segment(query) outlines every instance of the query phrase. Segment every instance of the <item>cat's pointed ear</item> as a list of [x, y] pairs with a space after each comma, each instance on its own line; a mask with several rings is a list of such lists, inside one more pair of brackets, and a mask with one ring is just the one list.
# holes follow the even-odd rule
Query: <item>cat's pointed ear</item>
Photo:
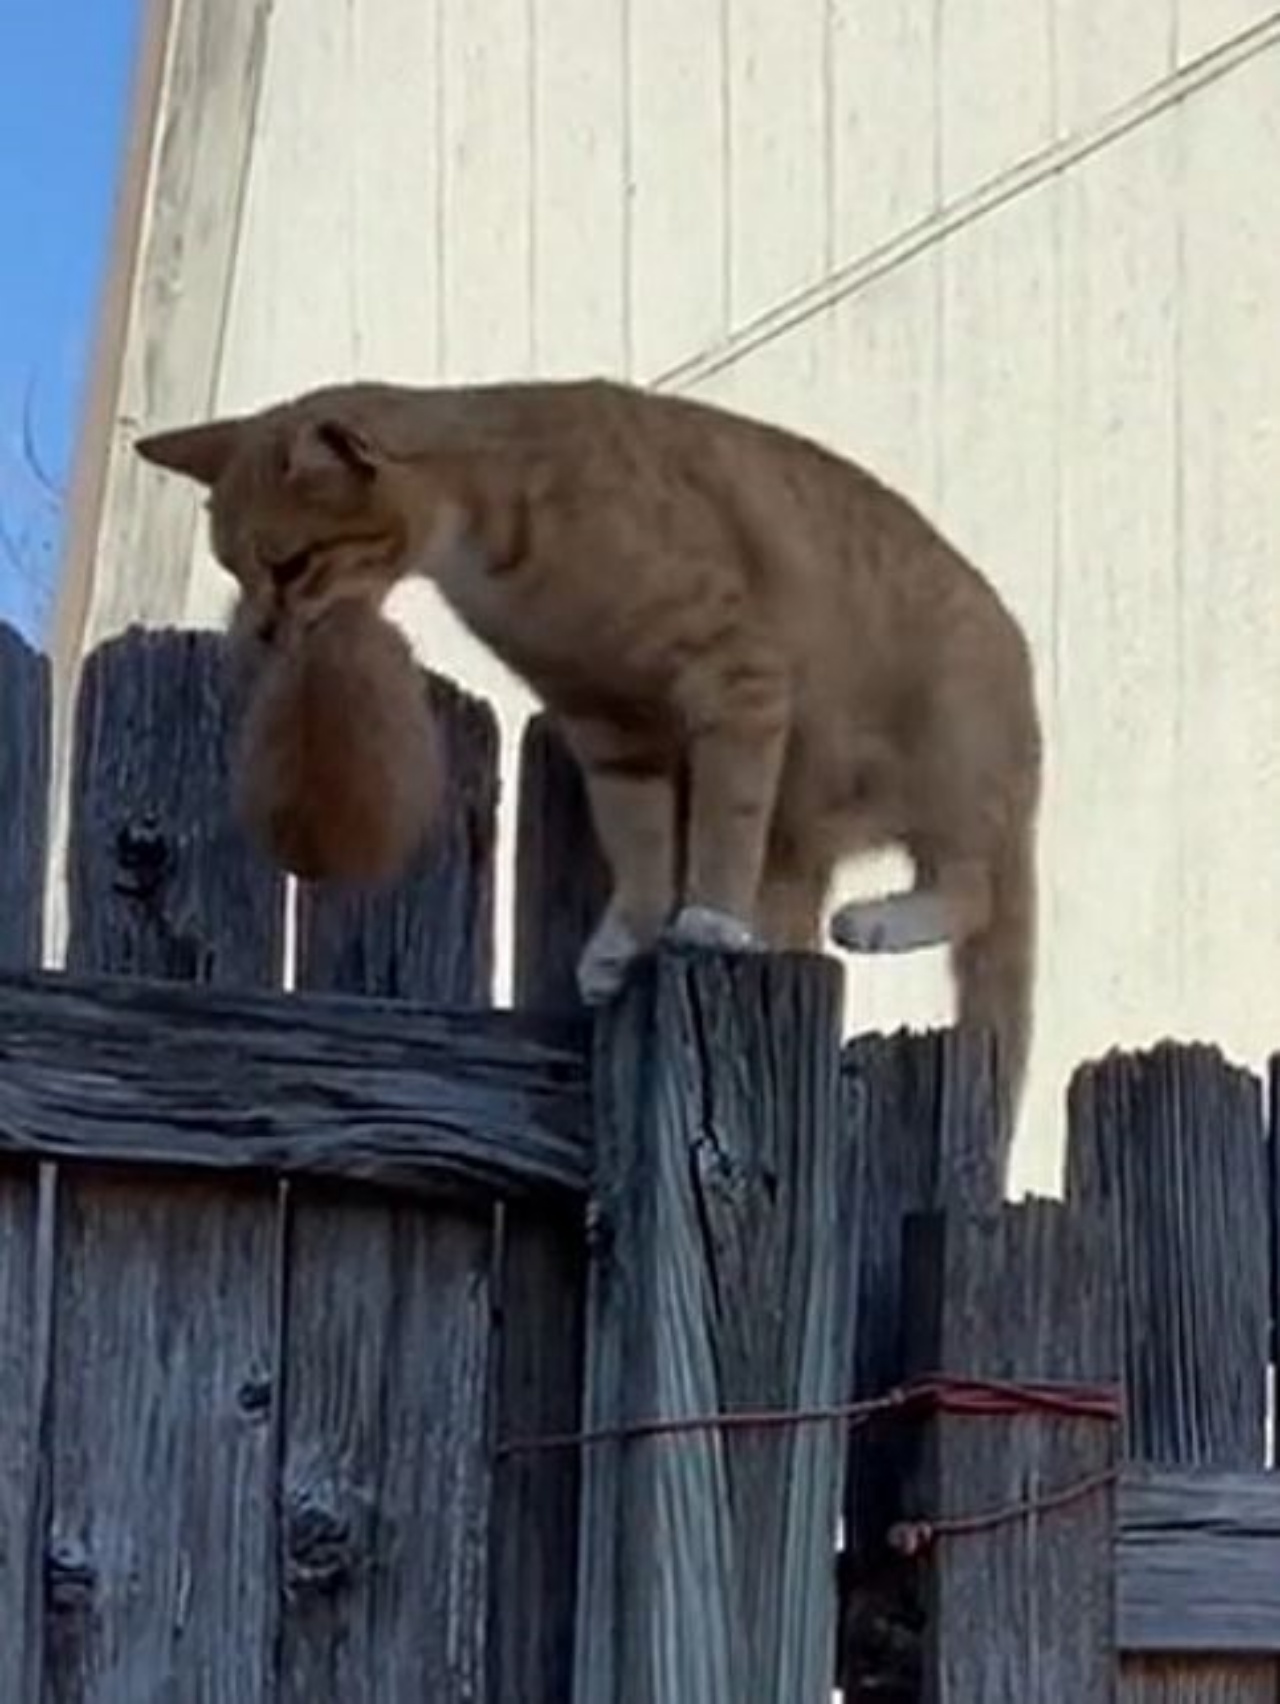
[[212, 486], [222, 474], [238, 446], [243, 423], [234, 417], [147, 435], [135, 441], [134, 449], [145, 460], [157, 466], [186, 476], [205, 486]]
[[372, 439], [360, 428], [349, 422], [333, 418], [301, 420], [294, 431], [286, 450], [286, 476], [290, 483], [303, 485], [329, 482], [336, 478], [369, 483], [376, 475], [381, 457]]

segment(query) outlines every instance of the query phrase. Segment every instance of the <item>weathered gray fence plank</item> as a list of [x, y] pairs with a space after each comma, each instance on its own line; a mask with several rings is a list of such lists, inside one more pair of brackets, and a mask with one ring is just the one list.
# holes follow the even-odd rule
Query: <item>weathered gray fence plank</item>
[[285, 1599], [280, 1704], [311, 1704], [332, 1698], [346, 1704], [390, 1704], [398, 1700], [480, 1701], [484, 1694], [489, 1439], [487, 1434], [492, 1251], [488, 1219], [428, 1215], [421, 1207], [345, 1198], [328, 1202], [306, 1185], [290, 1191], [283, 1487]]
[[[632, 985], [603, 1025], [597, 1082], [598, 1141], [585, 1422], [588, 1429], [758, 1409], [789, 1411], [838, 1404], [848, 1383], [847, 1305], [856, 1253], [850, 1152], [838, 1111], [839, 970], [831, 961], [797, 957], [663, 957]], [[575, 1695], [578, 1704], [818, 1704], [829, 1699], [834, 1651], [833, 1543], [840, 1504], [845, 1448], [842, 1427], [791, 1425], [756, 1431], [707, 1430], [594, 1447], [586, 1451]]]
[[325, 1175], [378, 1182], [416, 1191], [585, 1189], [587, 1104], [584, 1052], [572, 1025], [500, 1015], [429, 1013], [397, 1003], [225, 993], [123, 979], [96, 982], [33, 974], [0, 978], [0, 1151], [25, 1156]]
[[[866, 1035], [855, 1039], [845, 1050], [842, 1078], [846, 1121], [860, 1166], [861, 1233], [856, 1298], [848, 1310], [855, 1335], [853, 1393], [856, 1400], [878, 1397], [902, 1383], [906, 1368], [902, 1297], [904, 1229], [908, 1215], [937, 1208], [992, 1210], [1002, 1198], [1003, 1180], [994, 1115], [992, 1049], [965, 1032], [953, 1029], [925, 1034]], [[841, 1576], [840, 1673], [848, 1699], [883, 1704], [914, 1698], [919, 1678], [921, 1612], [918, 1573], [886, 1544], [886, 1535], [903, 1514], [902, 1493], [912, 1440], [893, 1429], [874, 1429], [851, 1437]]]
[[[572, 1684], [574, 1623], [577, 1585], [579, 1462], [576, 1450], [500, 1455], [495, 1468], [491, 1525], [490, 1704], [567, 1704]], [[527, 1207], [517, 1201], [503, 1214], [495, 1432], [499, 1447], [508, 1439], [575, 1433], [580, 1423], [584, 1335], [585, 1259], [583, 1213]]]
[[139, 1186], [76, 1170], [60, 1178], [53, 1330], [45, 1694], [49, 1700], [125, 1704], [162, 1697], [216, 1704], [266, 1704], [272, 1697], [276, 1525], [274, 1511], [278, 1243], [274, 1190], [163, 1184], [154, 1177]]
[[[495, 1262], [493, 1207], [481, 1196], [471, 1216], [370, 1195], [356, 1200], [304, 1185], [290, 1185], [286, 1346], [289, 1400], [283, 1449], [287, 1592], [282, 1639], [281, 1704], [328, 1698], [382, 1704], [401, 1698], [481, 1701], [484, 1695], [491, 1470], [489, 1429]], [[434, 689], [450, 776], [443, 833], [427, 861], [399, 891], [361, 901], [311, 889], [300, 916], [299, 977], [316, 990], [417, 996], [440, 1004], [486, 1005], [491, 995], [493, 838], [496, 795], [496, 725], [488, 709], [438, 682]], [[376, 1008], [416, 1060], [430, 1047], [430, 1025], [393, 999]], [[404, 1100], [416, 1123], [405, 1135], [417, 1164], [434, 1146], [421, 1117], [431, 1098], [418, 1088]], [[457, 1127], [483, 1142], [493, 1124], [478, 1105]], [[513, 1027], [476, 1014], [477, 1028]], [[519, 1144], [527, 1134], [514, 1119], [506, 1128]], [[453, 1093], [467, 1078], [443, 1078]]]
[[70, 970], [131, 974], [233, 986], [274, 987], [280, 980], [284, 885], [278, 873], [254, 854], [232, 821], [228, 780], [228, 741], [231, 711], [222, 640], [215, 634], [134, 629], [94, 651], [83, 668], [77, 716], [68, 866], [69, 933], [66, 964]]
[[1120, 1492], [1119, 1643], [1125, 1652], [1280, 1653], [1280, 1474], [1131, 1469]]
[[540, 713], [525, 726], [520, 756], [515, 947], [515, 998], [524, 1008], [560, 1010], [578, 1005], [576, 969], [580, 952], [603, 911], [611, 883], [593, 829], [580, 770], [547, 716]]
[[[1030, 1700], [1109, 1704], [1115, 1695], [1114, 1489], [1097, 1481], [1119, 1461], [1121, 1425], [1092, 1418], [958, 1416], [942, 1411], [928, 1425], [913, 1486], [916, 1517], [938, 1526], [1011, 1509], [1091, 1483], [1090, 1492], [1067, 1505], [939, 1539], [929, 1555], [923, 1695], [935, 1704], [1026, 1704]], [[905, 1314], [912, 1374], [951, 1373], [984, 1380], [1051, 1381], [1118, 1386], [1119, 1358], [1107, 1241], [1092, 1220], [1055, 1202], [1034, 1202], [978, 1217], [951, 1211], [913, 1219], [908, 1227]]]
[[34, 966], [41, 961], [48, 806], [50, 685], [48, 663], [5, 624], [0, 621], [0, 969]]
[[435, 834], [405, 879], [386, 892], [361, 892], [323, 884], [300, 884], [296, 986], [301, 989], [415, 999], [454, 1008], [486, 1006], [490, 1001], [493, 967], [493, 896], [499, 730], [491, 707], [441, 678], [423, 676], [438, 731], [445, 779], [443, 799]]
[[[494, 1483], [490, 1628], [490, 1704], [566, 1704], [571, 1691], [577, 1575], [579, 1462], [576, 1450], [505, 1455], [500, 1448], [506, 1438], [575, 1433], [580, 1423], [585, 1289], [584, 1222], [580, 1206], [554, 1215], [543, 1205], [514, 1202], [503, 1210], [498, 1368], [495, 1402], [498, 1451]], [[593, 834], [579, 772], [545, 717], [536, 717], [524, 732], [520, 771], [514, 980], [519, 1002], [532, 1010], [564, 1009], [577, 1003], [574, 973], [578, 952], [604, 898], [605, 875]]]
[[46, 1370], [43, 1337], [37, 1310], [37, 1182], [34, 1168], [0, 1168], [0, 1629], [0, 1699], [39, 1698], [43, 1603], [39, 1448]]
[[[1070, 1088], [1069, 1192], [1102, 1218], [1120, 1258], [1121, 1308], [1129, 1412], [1128, 1451], [1138, 1463], [1244, 1470], [1264, 1464], [1270, 1277], [1266, 1163], [1259, 1084], [1251, 1074], [1229, 1067], [1214, 1048], [1164, 1046], [1139, 1056], [1114, 1055], [1077, 1073]], [[1278, 1670], [1273, 1662], [1225, 1655], [1177, 1662], [1138, 1658], [1125, 1663], [1124, 1696], [1135, 1704], [1274, 1704]]]

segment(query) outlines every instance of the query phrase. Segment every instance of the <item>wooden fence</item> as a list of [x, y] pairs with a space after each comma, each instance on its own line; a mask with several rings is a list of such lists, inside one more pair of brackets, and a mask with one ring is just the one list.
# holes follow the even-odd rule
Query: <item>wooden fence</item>
[[377, 897], [305, 890], [296, 917], [297, 994], [283, 995], [285, 887], [239, 840], [226, 812], [227, 714], [219, 642], [209, 635], [134, 632], [98, 651], [83, 676], [74, 762], [66, 974], [38, 971], [48, 778], [47, 669], [0, 630], [0, 1701], [206, 1704], [820, 1704], [832, 1677], [860, 1704], [1276, 1703], [1280, 1696], [1280, 1491], [1267, 1466], [1280, 1166], [1261, 1083], [1205, 1047], [1165, 1047], [1084, 1067], [1072, 1082], [1066, 1200], [1005, 1205], [990, 1159], [988, 1058], [955, 1035], [838, 1038], [839, 966], [807, 957], [659, 959], [593, 1031], [572, 1005], [572, 964], [603, 887], [575, 772], [541, 722], [527, 732], [521, 761], [515, 1012], [491, 1011], [497, 735], [488, 707], [434, 681], [453, 782], [443, 833], [399, 891]]

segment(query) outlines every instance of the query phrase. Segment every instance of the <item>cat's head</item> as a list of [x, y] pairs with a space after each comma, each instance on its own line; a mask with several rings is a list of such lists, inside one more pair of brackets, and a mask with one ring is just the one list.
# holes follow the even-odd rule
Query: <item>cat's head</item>
[[379, 605], [396, 580], [410, 569], [411, 531], [393, 467], [364, 423], [351, 418], [338, 401], [313, 396], [251, 414], [159, 432], [137, 440], [135, 448], [146, 461], [196, 481], [209, 491], [210, 541], [217, 560], [238, 580], [243, 596], [241, 619], [267, 638], [281, 622], [311, 618], [340, 599], [356, 597]]

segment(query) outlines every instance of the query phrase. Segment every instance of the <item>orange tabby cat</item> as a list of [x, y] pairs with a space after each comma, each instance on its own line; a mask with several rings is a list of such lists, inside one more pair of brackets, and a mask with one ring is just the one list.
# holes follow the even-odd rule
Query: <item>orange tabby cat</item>
[[[602, 1001], [665, 928], [686, 943], [727, 949], [816, 947], [833, 866], [845, 855], [894, 843], [906, 847], [919, 874], [911, 891], [843, 907], [832, 934], [851, 950], [892, 953], [949, 941], [963, 1022], [995, 1031], [1007, 1112], [1019, 1094], [1030, 1030], [1035, 924], [1034, 846], [1042, 757], [1030, 659], [1021, 631], [988, 583], [904, 500], [863, 471], [806, 440], [708, 406], [603, 381], [425, 390], [367, 383], [325, 388], [258, 413], [155, 434], [137, 445], [144, 457], [211, 487], [212, 544], [264, 629], [353, 593], [378, 602], [402, 574], [428, 574], [465, 623], [523, 677], [556, 715], [583, 768], [598, 834], [616, 880], [612, 901], [580, 964], [584, 996]], [[686, 844], [677, 846], [676, 777], [690, 783]]]

